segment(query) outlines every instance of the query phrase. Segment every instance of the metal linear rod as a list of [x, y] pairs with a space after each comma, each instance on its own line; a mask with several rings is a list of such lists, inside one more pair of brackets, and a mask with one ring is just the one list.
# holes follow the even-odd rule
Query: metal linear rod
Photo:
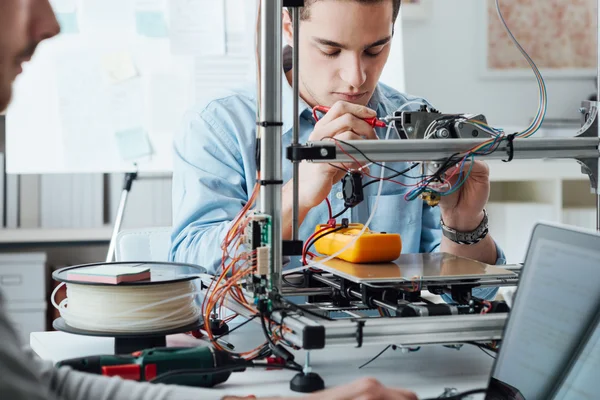
[[332, 295], [332, 289], [323, 287], [310, 288], [300, 288], [288, 287], [284, 285], [281, 290], [281, 294], [285, 296], [315, 296]]
[[[297, 7], [291, 7], [293, 27], [293, 68], [292, 72], [293, 78], [293, 122], [293, 127], [292, 146], [299, 145], [299, 51], [300, 9]], [[294, 195], [292, 209], [292, 240], [298, 240], [299, 224], [299, 200], [297, 195]], [[299, 162], [297, 161], [292, 164], [293, 172], [292, 181], [294, 194], [299, 193]]]
[[[597, 96], [596, 101], [600, 101], [600, 38], [600, 29], [597, 28], [597, 64], [597, 68], [598, 72], [597, 75]], [[596, 195], [596, 230], [600, 232], [600, 188], [598, 188]], [[597, 15], [598, 27], [600, 27], [600, 0], [597, 3]], [[597, 137], [600, 138], [600, 124], [598, 124]], [[598, 167], [600, 170], [600, 163], [598, 163]], [[598, 176], [600, 176], [600, 171], [598, 171]]]
[[282, 165], [281, 151], [282, 89], [281, 83], [282, 79], [282, 22], [281, 18], [282, 6], [282, 0], [261, 0], [260, 31], [261, 35], [260, 52], [260, 111], [259, 132], [261, 140], [261, 174], [260, 178], [263, 182], [260, 191], [260, 208], [262, 213], [270, 215], [272, 224], [271, 241], [270, 284], [273, 290], [279, 290], [281, 286], [282, 256], [281, 193]]
[[[425, 140], [420, 139], [416, 140], [378, 140], [350, 141], [338, 144], [348, 155], [341, 151], [336, 151], [335, 162], [353, 162], [351, 156], [359, 160], [365, 160], [361, 152], [372, 160], [379, 162], [424, 161], [437, 161], [445, 159], [457, 153], [463, 153], [478, 145], [485, 143], [485, 139], [445, 139]], [[514, 140], [514, 159], [572, 158], [577, 159], [589, 159], [598, 158], [600, 154], [598, 149], [599, 139], [595, 137], [585, 138], [531, 138]], [[507, 143], [503, 142], [496, 151], [491, 154], [477, 157], [488, 159], [506, 159], [509, 149]], [[337, 146], [330, 141], [309, 142], [310, 145], [327, 147], [333, 150]], [[315, 162], [332, 162], [332, 160], [311, 160]]]

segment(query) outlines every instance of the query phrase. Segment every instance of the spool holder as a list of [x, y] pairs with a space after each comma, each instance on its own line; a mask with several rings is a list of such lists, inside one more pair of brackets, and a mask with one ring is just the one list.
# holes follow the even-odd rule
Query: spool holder
[[104, 331], [104, 332], [79, 329], [68, 325], [62, 317], [53, 321], [53, 327], [57, 330], [68, 333], [87, 336], [104, 337], [114, 337], [114, 350], [115, 354], [128, 354], [137, 351], [155, 347], [166, 347], [166, 336], [169, 335], [188, 332], [199, 329], [202, 325], [201, 319], [189, 325], [162, 331], [149, 333], [139, 332], [141, 333], [128, 333]]

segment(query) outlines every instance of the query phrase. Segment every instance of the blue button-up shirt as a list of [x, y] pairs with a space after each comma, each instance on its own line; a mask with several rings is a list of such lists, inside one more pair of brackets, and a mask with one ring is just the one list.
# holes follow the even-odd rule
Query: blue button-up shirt
[[[182, 131], [176, 136], [174, 147], [173, 200], [173, 223], [171, 260], [202, 265], [214, 274], [221, 261], [221, 243], [233, 220], [247, 202], [256, 182], [255, 144], [256, 136], [256, 89], [249, 87], [217, 98], [205, 105], [194, 108], [186, 114]], [[441, 240], [440, 214], [438, 208], [429, 207], [421, 200], [408, 201], [404, 199], [407, 188], [391, 182], [384, 182], [376, 212], [369, 228], [375, 231], [399, 233], [402, 239], [402, 253], [421, 253], [438, 251]], [[414, 102], [404, 110], [416, 110], [425, 100], [400, 93], [380, 83], [368, 105], [381, 117], [389, 115], [408, 102]], [[282, 152], [291, 144], [293, 120], [293, 92], [284, 75], [282, 99], [283, 122], [282, 135]], [[347, 218], [352, 222], [366, 223], [375, 201], [379, 183], [365, 187], [365, 198], [362, 203], [344, 213], [341, 218]], [[318, 224], [327, 223], [328, 211], [325, 202], [309, 212], [300, 228], [300, 239], [306, 240]], [[309, 106], [301, 100], [299, 142], [306, 143], [315, 125]], [[329, 196], [334, 215], [344, 209], [341, 181], [333, 186]], [[292, 163], [284, 159], [281, 174], [285, 183], [292, 178]], [[475, 290], [474, 295], [488, 299], [493, 298], [496, 292], [495, 287]], [[408, 167], [407, 163], [388, 163], [387, 165], [399, 171]], [[380, 177], [380, 167], [371, 165], [370, 175]], [[416, 183], [415, 179], [400, 177], [394, 179], [405, 183]], [[387, 129], [377, 129], [378, 136], [384, 139]], [[505, 261], [502, 252], [498, 249], [498, 263]], [[421, 173], [416, 167], [409, 175], [417, 176]], [[395, 131], [390, 139], [399, 139]]]

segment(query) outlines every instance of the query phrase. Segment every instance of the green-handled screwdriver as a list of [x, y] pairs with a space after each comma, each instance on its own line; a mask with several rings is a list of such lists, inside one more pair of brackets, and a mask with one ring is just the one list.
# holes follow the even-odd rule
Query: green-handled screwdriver
[[212, 387], [226, 381], [232, 372], [243, 371], [248, 363], [244, 360], [232, 357], [229, 353], [218, 351], [210, 347], [202, 347], [188, 348], [176, 347], [153, 348], [135, 352], [129, 355], [103, 355], [77, 358], [58, 362], [57, 366], [68, 366], [78, 371], [109, 376], [118, 376], [125, 379], [200, 387]]

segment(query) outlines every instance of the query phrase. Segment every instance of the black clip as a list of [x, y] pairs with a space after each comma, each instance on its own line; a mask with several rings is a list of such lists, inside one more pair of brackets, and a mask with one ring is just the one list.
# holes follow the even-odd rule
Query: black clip
[[356, 348], [361, 348], [363, 343], [363, 330], [365, 323], [365, 321], [361, 320], [356, 320], [357, 326], [356, 336], [357, 344]]
[[510, 162], [513, 160], [514, 156], [514, 142], [513, 144], [516, 134], [516, 133], [512, 134], [507, 135], [506, 139], [508, 143], [507, 144], [507, 151], [508, 159], [506, 160], [501, 160], [504, 162]]
[[284, 181], [280, 180], [260, 180], [258, 181], [261, 186], [274, 185], [282, 185]]
[[283, 122], [276, 122], [262, 121], [260, 122], [256, 122], [256, 125], [267, 128], [265, 127], [279, 126], [283, 126]]

